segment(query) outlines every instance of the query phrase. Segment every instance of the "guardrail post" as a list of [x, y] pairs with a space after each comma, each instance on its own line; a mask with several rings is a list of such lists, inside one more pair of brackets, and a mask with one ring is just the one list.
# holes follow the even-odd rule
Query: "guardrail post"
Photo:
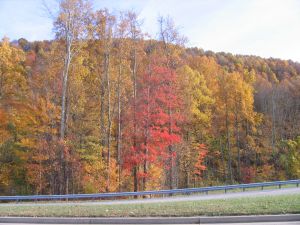
[[225, 187], [225, 195], [227, 193], [227, 189]]
[[264, 190], [264, 186], [261, 186], [261, 190]]
[[245, 188], [243, 186], [243, 192], [245, 192]]
[[279, 189], [281, 189], [281, 184], [279, 184]]
[[297, 183], [297, 187], [299, 187], [299, 183]]

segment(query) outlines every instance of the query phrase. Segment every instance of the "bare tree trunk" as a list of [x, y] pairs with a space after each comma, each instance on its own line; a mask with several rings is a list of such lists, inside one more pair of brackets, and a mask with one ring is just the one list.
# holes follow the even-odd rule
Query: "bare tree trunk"
[[[148, 171], [148, 163], [146, 158], [144, 161], [143, 170], [144, 174], [143, 181], [143, 190], [146, 190], [147, 184], [147, 178], [145, 177]], [[147, 147], [146, 146], [145, 152], [145, 156], [146, 155], [148, 154], [148, 150]], [[147, 146], [147, 139], [145, 142], [145, 147], [146, 145]]]
[[228, 170], [230, 183], [233, 183], [233, 179], [232, 166], [232, 159], [231, 150], [230, 135], [229, 122], [228, 107], [226, 102], [226, 117], [225, 121], [226, 131], [227, 147], [228, 155]]
[[117, 131], [118, 129], [117, 138], [117, 152], [118, 170], [118, 175], [119, 191], [121, 191], [121, 163], [122, 165], [121, 158], [121, 140], [122, 136], [121, 120], [121, 86], [122, 68], [122, 60], [120, 55], [119, 60], [119, 65], [118, 82], [117, 93], [118, 103], [118, 107], [117, 111], [118, 115], [118, 125]]
[[235, 117], [235, 130], [236, 140], [236, 144], [238, 152], [237, 151], [238, 155], [238, 163], [237, 168], [238, 166], [237, 170], [238, 174], [237, 173], [238, 177], [238, 180], [241, 181], [241, 167], [240, 163], [241, 165], [240, 148], [240, 138], [239, 127], [238, 110], [238, 103], [236, 98], [235, 100], [235, 113], [234, 111]]
[[238, 123], [236, 129], [237, 134], [235, 135], [237, 135], [236, 138], [238, 153], [238, 180], [241, 181], [242, 174], [241, 173], [241, 155], [240, 140], [239, 125]]
[[[64, 63], [63, 73], [62, 90], [62, 94], [61, 113], [60, 134], [60, 140], [64, 140], [65, 136], [66, 126], [66, 116], [67, 112], [66, 107], [68, 83], [69, 70], [72, 56], [71, 55], [71, 49], [72, 41], [68, 34], [66, 36], [66, 53]], [[64, 150], [62, 146], [60, 148], [60, 166], [61, 170], [60, 175], [60, 193], [63, 194], [65, 188], [63, 182], [64, 184], [65, 166], [65, 162]]]
[[[170, 160], [170, 170], [169, 181], [169, 185], [170, 189], [176, 188], [174, 186], [175, 181], [174, 183], [174, 161], [173, 150], [173, 146], [171, 145], [169, 145], [168, 150], [169, 148]], [[172, 118], [170, 106], [168, 110], [169, 122], [169, 134], [172, 134], [173, 130], [172, 132]]]
[[[137, 129], [136, 112], [137, 109], [136, 104], [137, 87], [136, 70], [136, 49], [134, 49], [133, 58], [133, 65], [132, 74], [134, 83], [133, 84], [133, 92], [134, 106], [133, 119], [134, 129], [133, 142], [133, 146], [135, 150], [137, 146], [136, 133], [137, 135]], [[134, 169], [133, 173], [134, 177], [134, 190], [135, 192], [138, 191], [138, 185], [137, 170], [137, 166], [135, 166]]]
[[[136, 166], [135, 166], [133, 168], [133, 173], [134, 187], [134, 192], [137, 192], [138, 190], [138, 179], [137, 175], [138, 171], [138, 167]], [[136, 199], [136, 196], [135, 197]]]
[[275, 91], [273, 86], [272, 88], [271, 104], [272, 108], [272, 140], [271, 138], [272, 147], [273, 155], [275, 151], [276, 139], [276, 117], [275, 112], [276, 108], [275, 97]]
[[68, 83], [69, 69], [71, 61], [71, 45], [70, 40], [67, 40], [66, 47], [66, 53], [63, 72], [62, 94], [61, 113], [60, 135], [60, 138], [63, 140], [65, 136], [66, 117], [66, 103], [67, 93]]
[[[42, 194], [42, 162], [43, 161], [39, 160], [39, 186], [40, 192], [37, 194]], [[40, 155], [40, 151], [39, 149], [39, 153]], [[43, 151], [44, 153], [44, 150]]]
[[[149, 119], [150, 113], [150, 107], [149, 103], [150, 99], [150, 88], [148, 85], [147, 92], [147, 116], [145, 128], [145, 150], [144, 155], [145, 153], [144, 168], [143, 186], [143, 190], [146, 190], [147, 186], [147, 180], [146, 176], [148, 172], [148, 163], [147, 158], [149, 153], [148, 152], [148, 147], [149, 129], [149, 123], [150, 117]], [[150, 70], [149, 72], [149, 77], [150, 75]]]
[[101, 80], [100, 95], [100, 130], [101, 134], [100, 139], [102, 140], [100, 140], [102, 148], [102, 159], [106, 158], [105, 157], [105, 151], [104, 151], [106, 143], [105, 145], [105, 124], [104, 120], [105, 110], [105, 88], [103, 76]]
[[108, 126], [107, 130], [106, 134], [107, 132], [107, 188], [106, 186], [107, 191], [109, 191], [110, 181], [110, 168], [111, 154], [110, 150], [111, 140], [111, 100], [110, 83], [110, 79], [109, 66], [109, 62], [110, 58], [109, 54], [106, 54], [106, 61], [107, 66], [106, 71], [107, 89], [107, 102], [108, 100], [107, 108]]
[[[133, 84], [133, 95], [132, 93], [133, 101], [133, 138], [133, 147], [136, 151], [137, 145], [137, 114], [136, 116], [137, 110], [137, 43], [140, 31], [136, 13], [128, 12], [127, 14], [127, 18], [129, 22], [129, 28], [130, 38], [132, 42], [131, 55], [131, 73]], [[134, 191], [138, 191], [138, 176], [137, 178], [139, 168], [138, 165], [134, 165], [133, 170], [133, 181]]]
[[227, 174], [226, 171], [226, 164], [225, 155], [224, 146], [223, 146], [221, 137], [219, 137], [219, 145], [221, 152], [221, 157], [223, 165], [224, 171], [224, 173], [220, 175], [222, 176], [220, 177], [226, 178], [222, 181], [226, 181]]

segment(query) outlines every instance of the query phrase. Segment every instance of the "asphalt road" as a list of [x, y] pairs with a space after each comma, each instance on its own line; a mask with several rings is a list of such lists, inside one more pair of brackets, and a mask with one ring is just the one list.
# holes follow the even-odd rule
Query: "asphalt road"
[[300, 220], [299, 222], [297, 221], [295, 222], [272, 222], [256, 223], [231, 223], [219, 224], [221, 223], [215, 224], [209, 224], [212, 225], [298, 225], [300, 224]]
[[[300, 220], [299, 222], [272, 222], [256, 223], [233, 223], [219, 224], [221, 223], [215, 224], [209, 224], [212, 225], [298, 225], [300, 224]], [[20, 225], [20, 223], [9, 223], [9, 225]], [[8, 223], [0, 223], [0, 225], [8, 225]], [[36, 224], [32, 224], [26, 223], [26, 225], [34, 225]], [[68, 224], [59, 224], [62, 225], [70, 225]], [[51, 225], [49, 224], [42, 224], [45, 225]], [[147, 224], [150, 225], [152, 224]], [[168, 224], [171, 225], [173, 224]], [[83, 223], [82, 225], [84, 225]], [[184, 225], [183, 223], [182, 225]]]
[[0, 217], [0, 224], [57, 224], [126, 224], [166, 224], [170, 225], [175, 224], [200, 224], [233, 225], [300, 225], [300, 214], [286, 214], [282, 215], [267, 215], [245, 216], [230, 216], [208, 217], [204, 216], [196, 217], [134, 217], [136, 218], [127, 217], [121, 218], [123, 217], [100, 218], [92, 217], [88, 218], [80, 217]]
[[[22, 203], [24, 202], [16, 203], [4, 203], [4, 204], [13, 206], [14, 205], [46, 205], [44, 204], [51, 205], [91, 205], [95, 204], [104, 205], [127, 204], [144, 203], [151, 203], [170, 202], [203, 200], [220, 199], [242, 198], [245, 197], [269, 196], [283, 195], [292, 194], [300, 194], [300, 188], [285, 188], [283, 189], [278, 189], [255, 191], [249, 191], [233, 193], [211, 194], [206, 195], [204, 194], [198, 195], [180, 196], [176, 196], [160, 198], [135, 199], [127, 200], [114, 200], [92, 201], [84, 201], [78, 202], [74, 201], [66, 202], [44, 202]], [[300, 223], [297, 224], [300, 225]]]

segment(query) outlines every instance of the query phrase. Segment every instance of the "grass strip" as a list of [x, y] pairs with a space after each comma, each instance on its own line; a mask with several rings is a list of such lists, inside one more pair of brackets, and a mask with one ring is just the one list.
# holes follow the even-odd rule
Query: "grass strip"
[[253, 197], [246, 198], [203, 200], [195, 201], [173, 202], [157, 203], [118, 205], [99, 205], [95, 204], [87, 205], [63, 205], [46, 205], [16, 205], [0, 204], [0, 216], [21, 216], [44, 217], [125, 217], [166, 216], [198, 216], [203, 215], [207, 216], [238, 215], [289, 214], [293, 214], [300, 213], [300, 194], [296, 194], [275, 196]]

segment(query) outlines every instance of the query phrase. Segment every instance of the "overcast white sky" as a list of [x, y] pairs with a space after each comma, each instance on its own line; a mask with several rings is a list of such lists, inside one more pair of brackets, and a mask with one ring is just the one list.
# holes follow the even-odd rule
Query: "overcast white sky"
[[[106, 7], [113, 11], [132, 9], [139, 13], [140, 17], [144, 21], [143, 25], [143, 29], [153, 35], [156, 35], [157, 25], [157, 19], [158, 15], [171, 16], [180, 30], [189, 40], [188, 46], [196, 46], [208, 50], [230, 52], [236, 54], [248, 54], [286, 59], [290, 59], [300, 62], [300, 0], [94, 0], [94, 8], [97, 9]], [[44, 13], [42, 4], [42, 0], [0, 0], [0, 37], [7, 36], [12, 40], [23, 37], [31, 41], [36, 40], [53, 39], [52, 26], [52, 21]], [[52, 5], [54, 0], [46, 0], [48, 5]]]

